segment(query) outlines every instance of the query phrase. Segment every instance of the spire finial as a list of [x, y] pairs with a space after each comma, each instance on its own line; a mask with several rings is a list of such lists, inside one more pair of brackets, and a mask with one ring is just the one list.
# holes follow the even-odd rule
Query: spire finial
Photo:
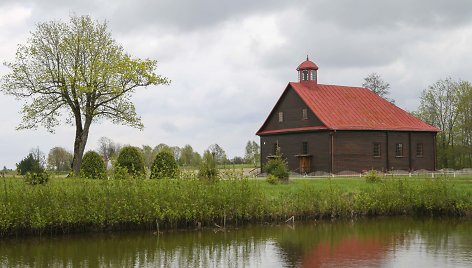
[[306, 60], [308, 61], [309, 60], [308, 53], [307, 56]]

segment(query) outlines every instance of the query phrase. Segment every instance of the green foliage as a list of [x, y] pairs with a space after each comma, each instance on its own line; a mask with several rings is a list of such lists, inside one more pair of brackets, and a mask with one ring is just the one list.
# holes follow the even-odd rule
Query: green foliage
[[118, 165], [114, 165], [112, 171], [111, 175], [113, 179], [120, 180], [132, 179], [133, 177], [128, 171], [128, 169], [124, 167], [122, 167]]
[[56, 178], [51, 180], [43, 187], [29, 187], [18, 179], [0, 179], [0, 236], [16, 234], [23, 232], [36, 233], [43, 231], [60, 232], [77, 229], [82, 230], [105, 230], [155, 226], [156, 220], [161, 227], [183, 227], [194, 226], [197, 221], [205, 225], [222, 224], [225, 218], [227, 223], [236, 223], [286, 220], [288, 215], [293, 216], [297, 219], [310, 218], [354, 218], [362, 216], [391, 215], [463, 215], [472, 211], [471, 188], [457, 187], [448, 179], [429, 179], [413, 180], [409, 178], [392, 179], [380, 184], [367, 184], [359, 180], [352, 179], [342, 180], [297, 180], [289, 185], [270, 185], [263, 181], [250, 181], [246, 179], [222, 180], [217, 183], [208, 183], [197, 179], [179, 180], [97, 180]]
[[144, 163], [144, 159], [142, 154], [138, 148], [130, 146], [127, 146], [122, 148], [120, 152], [116, 161], [116, 165], [127, 169], [128, 173], [133, 176], [143, 176], [145, 173]]
[[37, 171], [41, 169], [40, 160], [36, 158], [33, 154], [34, 153], [29, 153], [28, 156], [27, 156], [16, 165], [18, 173], [22, 175], [26, 175], [28, 172]]
[[260, 162], [260, 149], [259, 144], [254, 141], [248, 141], [246, 145], [245, 152], [245, 159], [246, 163], [253, 164], [254, 166], [258, 166]]
[[385, 99], [393, 103], [395, 103], [396, 102], [392, 99], [387, 98], [387, 95], [389, 95], [390, 84], [382, 79], [382, 77], [377, 73], [371, 73], [366, 77], [364, 78], [364, 82], [362, 86], [369, 89], [376, 94]]
[[162, 152], [158, 153], [153, 163], [150, 177], [151, 179], [170, 178], [176, 178], [178, 174], [178, 167], [175, 159], [173, 155], [169, 152], [165, 151], [160, 151]]
[[[0, 87], [4, 93], [28, 101], [22, 108], [23, 120], [18, 129], [31, 129], [41, 125], [52, 132], [64, 119], [68, 122], [80, 122], [82, 125], [76, 125], [76, 135], [75, 142], [79, 145], [74, 152], [74, 159], [80, 159], [86, 144], [87, 138], [92, 122], [99, 119], [107, 119], [116, 124], [121, 124], [142, 129], [143, 125], [131, 100], [131, 96], [139, 87], [169, 83], [168, 79], [156, 74], [157, 60], [135, 58], [124, 51], [123, 47], [113, 39], [106, 23], [95, 21], [90, 16], [71, 16], [69, 22], [55, 21], [39, 23], [25, 43], [18, 46], [15, 60], [5, 64], [11, 71], [3, 77]], [[75, 172], [77, 176], [80, 170], [79, 161], [73, 163]]]
[[70, 171], [73, 158], [73, 157], [72, 153], [61, 147], [55, 147], [50, 150], [47, 158], [48, 168], [48, 169], [56, 171]]
[[370, 170], [365, 176], [365, 178], [366, 182], [371, 183], [383, 182], [382, 181], [382, 179], [378, 172], [379, 171], [374, 170]]
[[274, 185], [279, 183], [279, 179], [275, 176], [271, 174], [266, 177], [266, 180], [269, 184], [273, 184]]
[[29, 184], [30, 185], [43, 185], [47, 183], [49, 179], [49, 175], [46, 171], [42, 170], [37, 170], [26, 173], [26, 174], [24, 178], [25, 183]]
[[141, 149], [142, 154], [143, 156], [145, 167], [147, 170], [151, 170], [152, 169], [152, 165], [156, 155], [154, 150], [153, 150], [151, 146], [145, 145], [143, 145]]
[[472, 86], [470, 82], [459, 80], [456, 81], [450, 78], [446, 78], [437, 81], [422, 92], [421, 99], [421, 103], [418, 109], [414, 114], [426, 122], [442, 130], [438, 132], [436, 140], [437, 146], [437, 160], [438, 168], [451, 168], [458, 169], [472, 166]]
[[102, 157], [105, 163], [106, 166], [110, 160], [114, 159], [121, 148], [121, 144], [113, 142], [114, 141], [109, 138], [105, 137], [101, 137], [98, 141], [99, 147], [98, 145], [97, 151]]
[[268, 161], [267, 162], [264, 168], [265, 172], [269, 175], [272, 175], [279, 179], [282, 182], [288, 182], [289, 176], [288, 168], [287, 163], [284, 158], [280, 155], [277, 155], [277, 156], [273, 158]]
[[215, 181], [219, 180], [219, 173], [216, 167], [216, 163], [214, 155], [209, 151], [207, 149], [204, 153], [201, 165], [198, 173], [198, 177], [201, 179], [211, 181]]
[[106, 179], [106, 169], [105, 164], [102, 158], [97, 152], [93, 151], [88, 151], [88, 152], [84, 154], [84, 156], [82, 160], [81, 171], [81, 176], [85, 178], [92, 179]]
[[[216, 163], [217, 164], [222, 165], [220, 164], [225, 164], [227, 161], [227, 157], [225, 152], [223, 148], [217, 144], [213, 144], [209, 146], [208, 151], [212, 154], [213, 158]], [[204, 159], [203, 161], [205, 161]]]
[[180, 154], [179, 164], [183, 166], [188, 166], [192, 165], [192, 160], [194, 153], [194, 151], [191, 145], [187, 144], [181, 149]]

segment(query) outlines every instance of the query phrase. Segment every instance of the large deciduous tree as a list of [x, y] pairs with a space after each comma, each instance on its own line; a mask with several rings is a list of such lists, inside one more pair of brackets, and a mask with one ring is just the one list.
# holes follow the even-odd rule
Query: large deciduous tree
[[22, 110], [23, 120], [17, 129], [30, 129], [42, 126], [51, 131], [64, 119], [75, 127], [73, 170], [78, 175], [91, 124], [96, 121], [103, 119], [141, 129], [143, 125], [135, 110], [134, 104], [130, 100], [131, 95], [138, 87], [168, 83], [167, 79], [155, 73], [157, 62], [153, 60], [133, 58], [112, 38], [106, 23], [94, 21], [88, 16], [72, 16], [68, 22], [55, 21], [40, 23], [25, 44], [19, 46], [14, 61], [5, 64], [12, 71], [3, 77], [1, 86], [4, 93], [27, 100]]
[[71, 164], [73, 159], [73, 155], [68, 151], [64, 148], [60, 147], [54, 147], [49, 151], [47, 159], [48, 168], [57, 171], [69, 171], [71, 167]]
[[466, 92], [468, 83], [463, 81], [456, 81], [449, 78], [436, 82], [423, 91], [421, 98], [421, 103], [417, 114], [426, 122], [443, 130], [438, 133], [438, 154], [439, 166], [445, 168], [451, 168], [458, 167], [456, 164], [458, 129], [463, 128], [460, 124], [461, 114], [461, 109], [466, 107], [465, 103], [462, 103], [462, 92]]
[[106, 165], [107, 165], [110, 160], [120, 151], [121, 147], [122, 146], [118, 143], [113, 142], [113, 140], [107, 137], [101, 137], [98, 141], [98, 146], [97, 151], [103, 159]]
[[227, 160], [226, 151], [225, 153], [224, 149], [217, 144], [213, 144], [209, 146], [208, 150], [213, 156], [217, 164], [225, 164], [225, 163]]
[[255, 165], [253, 166], [257, 166], [260, 161], [260, 148], [258, 144], [254, 141], [248, 141], [246, 145], [245, 152], [245, 159], [246, 163], [250, 163]]
[[392, 103], [396, 102], [386, 96], [390, 94], [389, 90], [390, 88], [390, 84], [382, 79], [382, 77], [377, 73], [372, 73], [368, 75], [368, 76], [364, 78], [364, 82], [362, 86], [369, 89], [376, 94]]
[[194, 154], [194, 151], [191, 145], [187, 144], [181, 149], [180, 154], [180, 164], [184, 166], [189, 166], [191, 165]]

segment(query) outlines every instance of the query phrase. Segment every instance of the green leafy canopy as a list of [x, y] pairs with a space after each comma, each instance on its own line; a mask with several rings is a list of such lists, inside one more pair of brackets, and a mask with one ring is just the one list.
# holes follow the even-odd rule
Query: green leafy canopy
[[26, 44], [19, 45], [14, 62], [4, 63], [12, 71], [3, 77], [1, 87], [4, 93], [28, 100], [22, 109], [23, 119], [17, 129], [25, 129], [36, 128], [41, 125], [53, 133], [55, 126], [59, 125], [64, 114], [68, 123], [82, 127], [83, 122], [107, 119], [115, 123], [140, 128], [144, 127], [140, 118], [136, 113], [134, 104], [130, 100], [131, 95], [137, 87], [162, 84], [168, 84], [169, 80], [154, 73], [157, 65], [155, 60], [134, 58], [125, 52], [122, 46], [116, 43], [107, 27], [106, 22], [101, 23], [93, 20], [88, 16], [72, 16], [68, 22], [52, 21], [38, 24], [36, 31], [32, 33]]

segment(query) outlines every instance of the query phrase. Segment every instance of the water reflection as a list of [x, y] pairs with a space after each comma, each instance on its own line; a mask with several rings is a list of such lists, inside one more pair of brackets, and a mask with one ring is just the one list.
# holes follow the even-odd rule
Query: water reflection
[[79, 266], [90, 267], [324, 267], [442, 267], [447, 266], [466, 267], [472, 264], [472, 221], [457, 219], [434, 219], [385, 218], [381, 219], [350, 221], [298, 223], [293, 226], [284, 225], [276, 226], [258, 225], [229, 230], [225, 232], [213, 230], [195, 231], [170, 231], [156, 236], [152, 231], [108, 234], [87, 234], [50, 237], [5, 239], [0, 242], [0, 265], [4, 267], [42, 266], [57, 267]]

